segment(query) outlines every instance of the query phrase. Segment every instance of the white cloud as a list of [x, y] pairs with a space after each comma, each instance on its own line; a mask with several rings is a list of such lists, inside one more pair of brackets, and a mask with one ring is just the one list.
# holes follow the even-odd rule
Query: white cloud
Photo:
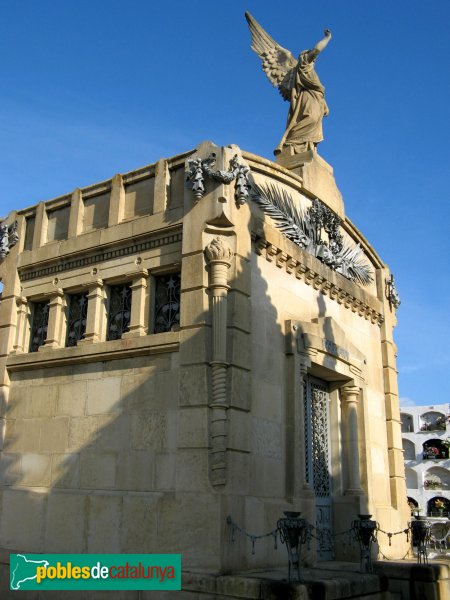
[[416, 406], [416, 404], [414, 400], [408, 397], [400, 397], [399, 399], [400, 407]]

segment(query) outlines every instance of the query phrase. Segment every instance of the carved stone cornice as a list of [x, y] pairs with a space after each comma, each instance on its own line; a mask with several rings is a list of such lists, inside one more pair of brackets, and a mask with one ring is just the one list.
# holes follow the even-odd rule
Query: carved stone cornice
[[22, 282], [29, 281], [42, 277], [46, 277], [54, 274], [90, 265], [101, 263], [108, 260], [116, 259], [120, 257], [141, 253], [148, 250], [180, 242], [182, 241], [182, 233], [180, 232], [166, 234], [141, 241], [129, 242], [125, 245], [113, 248], [109, 248], [80, 256], [76, 256], [58, 257], [40, 266], [34, 265], [27, 265], [19, 268], [19, 277]]
[[329, 279], [326, 275], [327, 267], [317, 261], [317, 271], [308, 264], [315, 260], [308, 256], [307, 260], [302, 261], [301, 256], [301, 249], [294, 251], [295, 256], [291, 256], [285, 249], [280, 248], [269, 240], [255, 234], [251, 234], [255, 244], [255, 251], [258, 255], [262, 256], [269, 262], [274, 262], [274, 257], [282, 256], [282, 260], [277, 260], [277, 266], [285, 270], [287, 274], [292, 275], [306, 283], [338, 303], [367, 320], [380, 326], [384, 321], [384, 315], [362, 298], [357, 297], [350, 292], [339, 285], [336, 281], [331, 281], [341, 276], [332, 274]]
[[342, 399], [348, 402], [358, 402], [359, 398], [360, 388], [356, 386], [352, 385], [346, 385], [340, 389]]

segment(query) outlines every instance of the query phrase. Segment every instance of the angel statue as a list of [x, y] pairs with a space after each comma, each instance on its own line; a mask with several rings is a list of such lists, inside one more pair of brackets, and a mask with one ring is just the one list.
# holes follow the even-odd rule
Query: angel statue
[[252, 35], [252, 49], [258, 54], [262, 61], [262, 67], [272, 84], [278, 88], [284, 100], [290, 101], [286, 130], [274, 154], [278, 155], [286, 148], [290, 148], [293, 155], [315, 149], [318, 143], [323, 141], [322, 120], [329, 112], [324, 96], [325, 89], [315, 71], [315, 62], [318, 55], [327, 45], [332, 37], [329, 29], [324, 30], [325, 37], [316, 44], [313, 49], [302, 51], [297, 60], [290, 52], [279, 45], [273, 39], [247, 11], [245, 15]]

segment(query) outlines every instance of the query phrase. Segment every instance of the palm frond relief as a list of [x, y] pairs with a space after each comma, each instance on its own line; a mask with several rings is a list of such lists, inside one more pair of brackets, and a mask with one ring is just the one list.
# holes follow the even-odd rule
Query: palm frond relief
[[[312, 205], [307, 209], [296, 206], [290, 194], [284, 189], [280, 189], [272, 184], [258, 185], [252, 181], [250, 192], [251, 199], [260, 206], [262, 210], [274, 220], [275, 224], [287, 238], [334, 270], [338, 272], [348, 279], [364, 286], [369, 285], [373, 280], [373, 273], [365, 255], [359, 244], [352, 246], [342, 235], [340, 231], [341, 219], [318, 199], [313, 200]], [[323, 239], [324, 232], [328, 240]]]

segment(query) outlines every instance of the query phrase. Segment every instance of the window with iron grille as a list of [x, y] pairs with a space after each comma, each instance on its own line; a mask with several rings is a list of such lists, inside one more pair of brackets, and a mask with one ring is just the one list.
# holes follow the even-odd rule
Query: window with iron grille
[[173, 331], [178, 329], [180, 321], [180, 295], [181, 273], [173, 273], [155, 277], [155, 300], [154, 323], [154, 333]]
[[129, 327], [131, 315], [131, 306], [132, 292], [130, 284], [129, 283], [109, 287], [109, 307], [108, 314], [107, 337], [107, 341], [120, 339], [125, 332], [129, 331]]
[[79, 340], [83, 339], [85, 333], [86, 327], [88, 301], [86, 292], [83, 294], [78, 294], [70, 295], [68, 301], [67, 329], [66, 342], [66, 347], [76, 346]]
[[30, 340], [30, 352], [35, 352], [45, 343], [47, 336], [49, 313], [49, 302], [37, 302], [32, 304], [32, 322]]

